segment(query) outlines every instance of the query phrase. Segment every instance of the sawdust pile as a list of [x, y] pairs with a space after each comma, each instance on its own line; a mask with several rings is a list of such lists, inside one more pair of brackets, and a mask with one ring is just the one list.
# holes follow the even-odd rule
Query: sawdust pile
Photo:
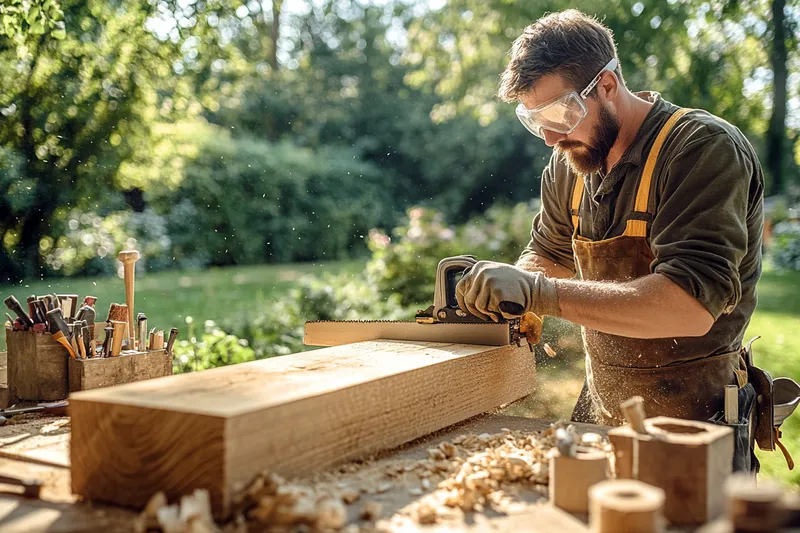
[[[545, 494], [549, 480], [548, 451], [555, 446], [555, 426], [540, 432], [524, 432], [505, 430], [497, 434], [463, 435], [427, 450], [425, 459], [381, 459], [350, 463], [307, 479], [289, 481], [270, 473], [259, 475], [246, 486], [234, 491], [233, 507], [235, 520], [221, 531], [239, 533], [250, 531], [326, 533], [342, 531], [348, 533], [382, 531], [409, 521], [421, 524], [434, 524], [444, 520], [463, 519], [465, 513], [482, 511], [488, 508], [501, 510], [524, 488]], [[584, 434], [581, 444], [611, 451], [608, 442], [597, 434]], [[390, 514], [379, 500], [390, 496], [394, 502], [401, 501], [401, 506], [394, 505]], [[182, 530], [188, 533], [211, 532], [204, 518], [202, 528]], [[149, 516], [159, 516], [151, 510]]]
[[[549, 479], [548, 452], [555, 444], [555, 427], [539, 432], [523, 432], [507, 430], [497, 434], [463, 435], [427, 450], [427, 459], [369, 461], [344, 465], [338, 469], [315, 476], [302, 483], [286, 481], [272, 474], [260, 475], [237, 496], [235, 503], [239, 513], [249, 523], [256, 522], [266, 530], [277, 532], [296, 531], [298, 526], [309, 531], [374, 531], [382, 529], [377, 522], [382, 518], [410, 519], [421, 524], [434, 524], [445, 518], [463, 518], [464, 513], [482, 511], [487, 508], [502, 509], [522, 487], [546, 494]], [[390, 491], [401, 491], [411, 497], [411, 501], [397, 512], [398, 517], [383, 516], [383, 505], [373, 499]], [[586, 434], [581, 444], [611, 450], [606, 440], [595, 434]]]

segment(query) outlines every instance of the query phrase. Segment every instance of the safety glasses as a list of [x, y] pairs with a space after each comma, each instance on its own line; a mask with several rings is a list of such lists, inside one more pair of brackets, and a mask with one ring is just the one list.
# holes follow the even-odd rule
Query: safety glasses
[[543, 130], [547, 129], [557, 133], [568, 134], [574, 131], [586, 117], [588, 111], [584, 101], [600, 80], [602, 75], [606, 71], [613, 71], [617, 66], [617, 58], [612, 58], [580, 93], [573, 91], [562, 95], [529, 110], [521, 102], [516, 108], [516, 115], [525, 128], [537, 137], [544, 139]]

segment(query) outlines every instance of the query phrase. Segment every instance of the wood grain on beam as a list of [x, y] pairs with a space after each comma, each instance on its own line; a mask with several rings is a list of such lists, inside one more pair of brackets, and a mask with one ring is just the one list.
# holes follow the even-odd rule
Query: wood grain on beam
[[228, 516], [232, 488], [251, 479], [256, 473], [268, 469], [289, 477], [308, 474], [340, 462], [391, 448], [529, 394], [534, 388], [535, 360], [527, 348], [379, 340], [341, 346], [80, 393], [71, 396], [72, 435], [71, 452], [73, 491], [87, 498], [140, 507], [158, 490], [165, 490], [171, 498], [198, 488], [208, 488], [217, 516]]

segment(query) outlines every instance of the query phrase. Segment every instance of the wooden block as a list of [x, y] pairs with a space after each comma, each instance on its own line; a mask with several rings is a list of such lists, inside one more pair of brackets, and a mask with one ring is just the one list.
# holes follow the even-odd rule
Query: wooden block
[[142, 353], [123, 353], [119, 357], [86, 359], [69, 359], [69, 392], [74, 392], [112, 386], [117, 385], [172, 375], [172, 358], [162, 350], [158, 350]]
[[614, 446], [618, 479], [630, 478], [633, 471], [634, 439], [638, 437], [638, 480], [662, 488], [666, 493], [665, 517], [675, 525], [703, 524], [716, 518], [724, 511], [724, 497], [720, 487], [732, 471], [733, 443], [733, 431], [729, 427], [707, 423], [663, 417], [657, 417], [645, 420], [648, 435], [637, 434], [630, 426], [615, 428], [609, 431], [609, 438]]
[[608, 475], [608, 462], [605, 452], [597, 449], [587, 448], [579, 448], [575, 457], [562, 456], [555, 447], [550, 453], [549, 468], [550, 477], [549, 490], [549, 500], [555, 506], [568, 512], [585, 514], [589, 512], [588, 492], [590, 487], [607, 479]]
[[69, 358], [68, 352], [62, 345], [55, 341], [49, 333], [37, 333], [31, 330], [25, 331], [15, 331], [6, 327], [9, 399], [12, 404], [19, 400], [36, 401], [52, 401], [66, 398], [68, 393], [68, 377], [67, 362]]
[[422, 342], [370, 341], [284, 356], [76, 394], [70, 397], [72, 489], [86, 498], [142, 507], [157, 490], [164, 490], [170, 500], [198, 488], [208, 488], [216, 516], [229, 516], [233, 488], [248, 482], [258, 473], [267, 470], [289, 477], [312, 473], [341, 462], [391, 448], [532, 393], [534, 387], [535, 363], [527, 347], [506, 346], [498, 347]]

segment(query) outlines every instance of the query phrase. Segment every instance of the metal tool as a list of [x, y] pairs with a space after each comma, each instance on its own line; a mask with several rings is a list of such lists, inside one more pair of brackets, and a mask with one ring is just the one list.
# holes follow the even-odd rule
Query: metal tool
[[61, 302], [62, 310], [66, 319], [71, 322], [74, 319], [78, 309], [78, 294], [58, 294], [57, 296]]
[[69, 339], [71, 335], [68, 325], [63, 315], [61, 308], [56, 308], [47, 312], [47, 316], [49, 325], [49, 330], [52, 334], [56, 331], [60, 331], [65, 337]]
[[313, 346], [331, 346], [378, 339], [417, 341], [446, 342], [499, 346], [514, 344], [520, 345], [525, 340], [531, 348], [540, 341], [542, 320], [533, 313], [528, 313], [522, 317], [509, 320], [501, 319], [498, 323], [485, 321], [461, 309], [458, 304], [455, 290], [461, 274], [477, 262], [472, 256], [456, 256], [440, 260], [437, 269], [433, 305], [418, 312], [414, 321], [367, 320], [363, 321], [306, 321], [304, 343]]
[[166, 346], [165, 352], [167, 356], [172, 356], [173, 347], [177, 337], [178, 333], [178, 328], [171, 328]]
[[10, 485], [18, 486], [23, 488], [23, 496], [29, 498], [39, 498], [43, 482], [32, 479], [24, 479], [0, 474], [0, 483]]
[[114, 334], [114, 327], [105, 327], [104, 330], [105, 334], [105, 338], [102, 347], [102, 357], [109, 357]]
[[141, 352], [147, 350], [147, 342], [148, 338], [147, 325], [147, 316], [143, 313], [138, 313], [137, 318], [137, 330], [138, 348]]
[[725, 385], [724, 417], [727, 424], [737, 424], [739, 420], [738, 399], [738, 385]]
[[561, 455], [564, 457], [575, 457], [577, 453], [577, 444], [575, 438], [574, 431], [569, 431], [570, 428], [558, 428], [555, 433], [556, 447]]
[[14, 313], [17, 315], [25, 327], [32, 327], [34, 323], [32, 320], [21, 306], [19, 301], [12, 295], [8, 297], [4, 300], [5, 305]]

